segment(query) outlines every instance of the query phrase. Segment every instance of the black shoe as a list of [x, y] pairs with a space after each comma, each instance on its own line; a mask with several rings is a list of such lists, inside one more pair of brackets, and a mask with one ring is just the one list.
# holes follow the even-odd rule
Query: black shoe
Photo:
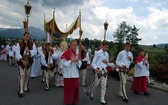
[[110, 86], [107, 84], [106, 87], [107, 88]]
[[45, 87], [45, 91], [50, 91], [50, 88], [49, 87]]
[[76, 101], [74, 101], [72, 105], [77, 105]]
[[123, 98], [123, 96], [119, 95], [118, 96], [118, 97]]
[[86, 87], [87, 87], [87, 84], [81, 86]]
[[40, 81], [43, 83], [46, 81], [42, 80]]
[[106, 105], [107, 103], [108, 102], [103, 103], [105, 102], [99, 102], [103, 105]]
[[88, 90], [86, 93], [87, 96], [90, 96], [90, 92]]
[[146, 96], [152, 95], [148, 93], [148, 92], [143, 94]]
[[134, 94], [140, 94], [138, 92], [134, 90]]
[[35, 79], [37, 77], [31, 77], [31, 79]]
[[86, 95], [90, 97], [91, 100], [93, 100], [93, 95], [92, 97], [90, 91], [88, 91], [87, 90]]
[[118, 81], [121, 79], [119, 78], [114, 79]]
[[154, 83], [150, 83], [150, 85], [156, 85]]
[[23, 92], [29, 93], [31, 91], [28, 89]]
[[23, 93], [19, 93], [18, 91], [18, 95], [20, 98], [23, 97]]
[[124, 98], [123, 101], [127, 102], [130, 101], [126, 98]]
[[90, 96], [90, 100], [93, 100], [94, 99], [93, 96]]

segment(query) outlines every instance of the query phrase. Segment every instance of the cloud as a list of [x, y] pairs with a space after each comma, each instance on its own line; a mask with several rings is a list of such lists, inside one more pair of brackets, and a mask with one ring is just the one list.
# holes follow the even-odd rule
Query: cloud
[[16, 8], [16, 7], [20, 8], [21, 6], [20, 5], [15, 3], [16, 4], [13, 4], [9, 2], [4, 0], [5, 1], [1, 2], [0, 7], [1, 9], [0, 10], [1, 16], [0, 14], [1, 21], [0, 22], [3, 26], [10, 27], [18, 27], [20, 25], [19, 18], [22, 18], [22, 15], [20, 14], [21, 12], [22, 11]]
[[148, 8], [151, 13], [148, 17], [149, 21], [149, 24], [152, 30], [157, 29], [159, 29], [168, 30], [168, 9], [166, 9], [162, 8], [161, 10], [159, 9], [154, 8], [150, 7]]
[[63, 0], [42, 0], [42, 4], [41, 2], [42, 6], [47, 7], [55, 7], [60, 8], [69, 6], [74, 5], [72, 6], [79, 5], [83, 5], [84, 3], [84, 1], [89, 1], [87, 0], [66, 0], [66, 2]]
[[159, 2], [153, 2], [155, 3], [151, 3], [151, 6], [156, 8], [161, 6], [162, 4]]
[[151, 39], [157, 39], [159, 37], [155, 36]]
[[127, 0], [125, 1], [136, 2], [140, 0], [138, 0]]

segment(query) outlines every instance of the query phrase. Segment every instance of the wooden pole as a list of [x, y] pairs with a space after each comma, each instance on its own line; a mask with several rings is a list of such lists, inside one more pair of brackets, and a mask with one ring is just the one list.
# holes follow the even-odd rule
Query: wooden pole
[[79, 9], [79, 14], [80, 24], [79, 37], [79, 52], [80, 52], [82, 44], [82, 40], [81, 42], [82, 38], [81, 40], [82, 37], [82, 33], [83, 33], [81, 26], [81, 9]]

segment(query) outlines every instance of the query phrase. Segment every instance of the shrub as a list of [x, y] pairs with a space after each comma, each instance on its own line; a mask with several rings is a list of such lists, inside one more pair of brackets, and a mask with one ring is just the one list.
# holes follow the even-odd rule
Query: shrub
[[130, 70], [128, 75], [130, 76], [134, 76], [134, 70], [133, 66]]
[[160, 81], [168, 83], [168, 63], [166, 64], [158, 64], [160, 63], [156, 64], [150, 67], [150, 75], [156, 79]]

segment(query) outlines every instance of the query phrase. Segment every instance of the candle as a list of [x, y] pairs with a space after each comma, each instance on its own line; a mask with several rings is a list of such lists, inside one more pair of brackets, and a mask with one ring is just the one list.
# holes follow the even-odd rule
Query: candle
[[76, 51], [76, 58], [78, 58], [79, 52], [79, 48], [77, 46]]

